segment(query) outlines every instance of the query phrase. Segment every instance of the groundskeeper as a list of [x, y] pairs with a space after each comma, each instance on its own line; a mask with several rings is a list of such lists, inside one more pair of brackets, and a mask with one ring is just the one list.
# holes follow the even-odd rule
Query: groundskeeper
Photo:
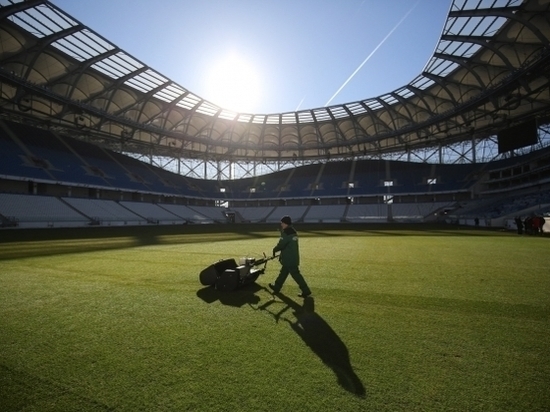
[[299, 286], [301, 293], [297, 296], [305, 298], [311, 295], [311, 291], [306, 282], [299, 269], [300, 261], [298, 235], [292, 224], [291, 216], [284, 216], [281, 220], [281, 236], [278, 243], [273, 249], [273, 255], [280, 251], [279, 260], [282, 266], [279, 274], [273, 285], [270, 282], [269, 286], [274, 293], [279, 293], [283, 286], [289, 274]]

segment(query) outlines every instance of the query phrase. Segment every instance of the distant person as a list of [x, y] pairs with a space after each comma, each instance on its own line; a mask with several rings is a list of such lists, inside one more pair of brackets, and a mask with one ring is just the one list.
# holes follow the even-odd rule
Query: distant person
[[524, 225], [525, 231], [526, 234], [531, 235], [533, 234], [532, 218], [531, 216], [527, 216], [524, 221]]
[[523, 234], [523, 223], [520, 217], [518, 216], [516, 216], [514, 220], [517, 228], [517, 232], [519, 235]]
[[311, 292], [304, 278], [300, 272], [299, 267], [300, 260], [299, 253], [298, 235], [292, 224], [291, 216], [284, 216], [281, 220], [281, 236], [278, 243], [273, 249], [273, 256], [280, 250], [279, 260], [282, 266], [279, 274], [273, 285], [270, 282], [269, 286], [275, 294], [280, 292], [289, 274], [299, 286], [301, 293], [297, 296], [304, 298], [310, 296]]
[[535, 215], [532, 218], [531, 223], [532, 221], [532, 231], [534, 235], [539, 234], [540, 219], [539, 216]]
[[479, 227], [479, 219], [477, 216], [474, 220], [475, 226], [478, 227]]
[[545, 220], [543, 216], [541, 215], [536, 215], [533, 219], [534, 232], [537, 234], [543, 234], [543, 229], [545, 222]]

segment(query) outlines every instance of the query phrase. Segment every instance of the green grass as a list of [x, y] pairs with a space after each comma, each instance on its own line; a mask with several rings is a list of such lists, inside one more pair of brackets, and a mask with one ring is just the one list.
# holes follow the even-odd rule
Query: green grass
[[265, 288], [278, 274], [279, 264], [273, 260], [257, 284], [237, 292], [222, 294], [199, 284], [198, 273], [210, 263], [226, 257], [256, 256], [270, 251], [279, 237], [274, 227], [246, 227], [235, 229], [188, 228], [153, 232], [128, 229], [123, 233], [94, 231], [92, 235], [31, 240], [5, 239], [0, 245], [0, 411], [404, 411], [550, 411], [550, 239], [490, 231], [395, 228], [356, 226], [350, 228], [296, 226], [301, 236], [302, 271], [313, 291], [314, 299], [304, 304], [292, 279], [287, 280], [281, 296], [274, 299]]

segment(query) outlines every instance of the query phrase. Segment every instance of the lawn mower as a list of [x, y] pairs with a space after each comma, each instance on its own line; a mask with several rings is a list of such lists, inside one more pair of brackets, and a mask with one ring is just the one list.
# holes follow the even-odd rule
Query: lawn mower
[[263, 257], [259, 259], [249, 257], [241, 258], [238, 266], [235, 259], [230, 258], [221, 260], [208, 266], [200, 272], [199, 279], [202, 285], [213, 286], [218, 290], [223, 291], [233, 291], [245, 285], [255, 282], [259, 276], [265, 272], [267, 266], [267, 262], [279, 256], [266, 257], [265, 252]]

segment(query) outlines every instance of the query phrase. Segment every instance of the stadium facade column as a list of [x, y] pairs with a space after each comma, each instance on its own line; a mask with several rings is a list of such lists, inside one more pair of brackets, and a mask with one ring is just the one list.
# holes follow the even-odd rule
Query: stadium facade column
[[476, 147], [475, 138], [473, 134], [472, 136], [471, 144], [472, 146], [472, 161], [475, 165], [477, 163], [476, 160]]

